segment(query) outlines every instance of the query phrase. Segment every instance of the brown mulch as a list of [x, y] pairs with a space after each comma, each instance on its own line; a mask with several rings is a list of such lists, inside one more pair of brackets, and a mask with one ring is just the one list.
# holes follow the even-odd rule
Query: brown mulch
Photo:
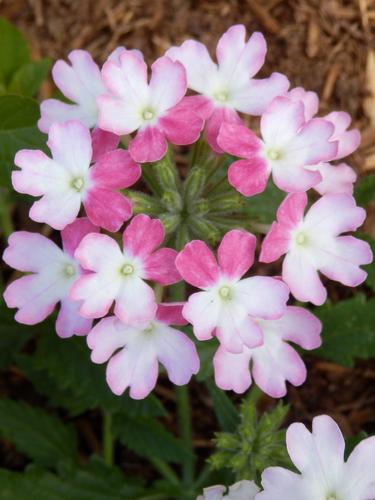
[[[250, 32], [260, 30], [265, 34], [269, 48], [264, 72], [281, 71], [289, 77], [293, 86], [300, 85], [320, 93], [322, 113], [337, 109], [347, 110], [352, 116], [355, 126], [359, 127], [363, 135], [361, 146], [351, 161], [361, 176], [375, 171], [375, 1], [366, 0], [133, 0], [0, 0], [0, 13], [16, 24], [27, 36], [35, 57], [64, 58], [72, 48], [88, 49], [99, 63], [118, 45], [141, 49], [150, 62], [172, 44], [180, 43], [187, 38], [193, 37], [205, 43], [213, 50], [217, 39], [231, 24], [244, 23]], [[369, 432], [375, 428], [375, 367], [373, 362], [359, 362], [354, 369], [346, 369], [331, 363], [308, 358], [308, 381], [300, 388], [290, 388], [288, 399], [292, 403], [290, 420], [310, 421], [314, 414], [328, 413], [337, 419], [346, 435], [352, 435], [364, 428]], [[205, 391], [201, 394], [193, 387], [193, 393], [199, 403], [194, 405], [196, 428], [195, 444], [204, 454], [211, 445], [210, 440], [216, 426], [207, 410], [211, 403]], [[370, 207], [366, 230], [375, 236], [375, 208]], [[44, 98], [52, 91], [52, 85], [47, 83], [42, 92]], [[263, 406], [268, 406], [269, 400], [264, 397]]]

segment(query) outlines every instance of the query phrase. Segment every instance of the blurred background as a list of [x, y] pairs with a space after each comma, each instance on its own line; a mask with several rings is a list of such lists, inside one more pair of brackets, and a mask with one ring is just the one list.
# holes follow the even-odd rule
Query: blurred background
[[[302, 86], [319, 94], [321, 99], [320, 113], [324, 114], [333, 110], [345, 110], [351, 114], [354, 124], [362, 133], [362, 144], [349, 162], [362, 178], [375, 172], [375, 1], [365, 0], [134, 0], [0, 0], [0, 14], [13, 23], [27, 38], [34, 58], [65, 58], [71, 49], [81, 48], [90, 51], [98, 63], [102, 63], [117, 45], [141, 49], [149, 63], [171, 45], [178, 44], [188, 38], [194, 38], [206, 43], [212, 52], [219, 36], [232, 24], [241, 23], [245, 25], [249, 33], [258, 30], [263, 32], [268, 42], [268, 54], [262, 74], [278, 71], [285, 73], [293, 86]], [[373, 361], [359, 360], [354, 367], [340, 366], [330, 361], [307, 357], [308, 379], [303, 387], [296, 389], [289, 386], [288, 400], [292, 403], [290, 420], [310, 420], [312, 415], [324, 412], [336, 418], [346, 435], [353, 435], [363, 428], [372, 431], [375, 424], [374, 406], [375, 402], [375, 369]], [[201, 404], [194, 409], [197, 424], [195, 439], [196, 447], [209, 447], [213, 429], [210, 415], [203, 409], [209, 403], [205, 394], [198, 393], [199, 385], [194, 396]], [[375, 237], [375, 205], [370, 203], [367, 207], [368, 215], [365, 231]], [[331, 286], [330, 293], [333, 300], [351, 297], [351, 292]], [[40, 98], [46, 98], [54, 92], [52, 80], [43, 83]], [[161, 386], [160, 390], [167, 399], [168, 391]], [[272, 402], [264, 398], [265, 407]], [[366, 289], [368, 296], [374, 294]]]

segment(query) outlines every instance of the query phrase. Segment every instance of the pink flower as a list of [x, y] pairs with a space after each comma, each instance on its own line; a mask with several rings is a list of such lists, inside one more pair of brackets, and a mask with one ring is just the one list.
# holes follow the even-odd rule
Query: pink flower
[[[340, 193], [353, 194], [353, 185], [357, 177], [355, 171], [349, 166], [342, 162], [338, 166], [328, 163], [320, 163], [318, 164], [306, 167], [310, 170], [319, 172], [322, 178], [321, 182], [313, 186], [316, 191], [321, 195], [331, 193]], [[360, 133], [357, 129], [347, 130], [351, 122], [351, 118], [349, 114], [344, 112], [334, 112], [322, 117], [334, 125], [334, 131], [329, 141], [337, 141], [338, 145], [337, 153], [331, 160], [337, 160], [349, 155], [357, 149], [360, 143]], [[304, 107], [305, 120], [307, 121], [314, 117], [318, 111], [319, 105], [319, 98], [315, 92], [307, 91], [300, 87], [289, 90], [286, 95], [295, 102], [299, 101], [303, 103]]]
[[108, 362], [106, 373], [107, 382], [112, 391], [117, 395], [121, 395], [129, 386], [131, 398], [138, 399], [144, 399], [155, 387], [158, 375], [158, 361], [164, 366], [171, 382], [177, 385], [184, 385], [188, 383], [192, 375], [197, 373], [199, 369], [199, 358], [194, 344], [185, 334], [168, 325], [182, 325], [186, 323], [181, 315], [182, 304], [159, 304], [156, 315], [145, 322], [131, 325], [126, 325], [114, 316], [103, 319], [92, 329], [87, 338], [88, 345], [92, 351], [91, 358], [94, 363], [101, 363]]
[[212, 252], [203, 241], [195, 240], [187, 244], [177, 257], [176, 266], [184, 280], [203, 291], [192, 294], [183, 309], [183, 316], [193, 325], [194, 333], [199, 340], [208, 340], [215, 334], [225, 349], [235, 353], [242, 352], [244, 344], [250, 348], [260, 345], [263, 341], [262, 330], [253, 318], [274, 319], [281, 317], [284, 312], [289, 293], [287, 286], [278, 279], [261, 276], [240, 279], [253, 264], [256, 242], [256, 238], [250, 233], [240, 230], [232, 230], [225, 235], [218, 249], [218, 263]]
[[271, 262], [286, 254], [283, 264], [282, 276], [296, 299], [303, 301], [309, 301], [316, 305], [321, 305], [326, 301], [327, 293], [318, 275], [318, 270], [329, 278], [348, 286], [354, 287], [360, 284], [366, 279], [367, 273], [358, 266], [372, 262], [372, 254], [368, 243], [347, 235], [341, 236], [342, 233], [354, 231], [362, 224], [365, 218], [365, 210], [356, 206], [354, 198], [345, 194], [329, 194], [322, 197], [304, 214], [307, 203], [307, 197], [305, 193], [289, 194], [280, 206], [277, 212], [277, 222], [273, 223], [263, 242], [260, 261], [265, 262]]
[[357, 178], [355, 171], [348, 165], [344, 163], [341, 163], [337, 165], [333, 165], [330, 163], [323, 163], [323, 162], [308, 168], [312, 170], [317, 171], [321, 174], [322, 181], [313, 187], [320, 195], [329, 194], [346, 194], [353, 195], [353, 185]]
[[[52, 153], [52, 159], [40, 150], [21, 150], [16, 154], [15, 163], [22, 171], [14, 171], [12, 175], [13, 186], [16, 191], [34, 196], [42, 196], [42, 198], [34, 203], [30, 210], [30, 218], [38, 222], [44, 222], [56, 229], [62, 229], [77, 217], [82, 203], [91, 222], [110, 231], [118, 231], [124, 221], [131, 217], [132, 207], [130, 200], [116, 190], [131, 186], [138, 180], [141, 174], [140, 167], [130, 157], [128, 152], [120, 149], [101, 154], [94, 166], [90, 167], [92, 156], [92, 144], [89, 130], [78, 121], [70, 121], [63, 124], [52, 124], [49, 134], [48, 145]], [[99, 149], [106, 147], [101, 145]]]
[[[71, 120], [79, 120], [89, 128], [96, 127], [98, 115], [97, 97], [102, 94], [108, 91], [103, 82], [99, 66], [95, 63], [89, 52], [82, 50], [74, 50], [67, 56], [71, 64], [66, 63], [64, 60], [58, 60], [54, 65], [52, 69], [52, 76], [56, 85], [63, 95], [71, 101], [71, 105], [56, 99], [47, 99], [41, 103], [41, 117], [38, 123], [39, 129], [43, 132], [48, 133], [50, 128], [53, 123], [61, 123]], [[143, 56], [141, 52], [137, 50], [127, 50], [123, 47], [119, 47], [110, 54], [107, 60], [118, 63], [119, 55], [125, 52], [131, 53], [142, 60]]]
[[264, 490], [256, 496], [256, 500], [279, 500], [283, 498], [291, 500], [370, 500], [375, 498], [375, 437], [370, 437], [361, 441], [353, 450], [346, 462], [344, 460], [345, 440], [338, 426], [332, 418], [326, 415], [321, 415], [313, 419], [312, 430], [311, 434], [303, 423], [295, 423], [290, 426], [287, 431], [286, 441], [289, 455], [300, 474], [291, 471], [280, 467], [269, 467], [262, 473], [262, 483]]
[[230, 184], [242, 194], [246, 196], [251, 196], [261, 192], [265, 189], [271, 172], [275, 184], [281, 189], [287, 192], [294, 192], [305, 191], [318, 183], [322, 180], [319, 172], [308, 170], [306, 166], [315, 164], [332, 159], [337, 154], [337, 143], [330, 140], [335, 128], [331, 122], [317, 118], [305, 121], [304, 107], [301, 101], [296, 102], [286, 97], [276, 97], [261, 117], [261, 131], [263, 140], [259, 139], [254, 132], [242, 125], [224, 123], [221, 127], [219, 135], [217, 140], [221, 148], [228, 153], [244, 159], [236, 161], [231, 165], [228, 171], [228, 179]]
[[[288, 306], [281, 318], [273, 320], [255, 320], [263, 333], [263, 345], [250, 349], [244, 346], [243, 352], [236, 354], [226, 351], [223, 346], [219, 347], [214, 357], [215, 380], [218, 387], [224, 390], [232, 390], [238, 393], [244, 393], [252, 383], [251, 372], [256, 383], [266, 394], [276, 398], [286, 396], [286, 380], [295, 386], [303, 384], [306, 378], [306, 368], [299, 354], [286, 341], [291, 341], [304, 348], [310, 350], [319, 347], [321, 343], [320, 335], [321, 329], [321, 323], [314, 315], [305, 309], [298, 307]], [[249, 364], [251, 360], [251, 371]]]
[[232, 485], [228, 489], [228, 493], [226, 487], [221, 485], [216, 485], [208, 487], [203, 489], [203, 495], [199, 495], [196, 500], [221, 500], [225, 499], [230, 500], [255, 500], [257, 492], [259, 492], [259, 489], [253, 481], [245, 480], [241, 480]]
[[99, 95], [104, 93], [106, 89], [103, 83], [99, 67], [93, 60], [89, 52], [82, 50], [73, 50], [68, 56], [71, 65], [62, 60], [58, 60], [54, 65], [52, 71], [53, 80], [59, 89], [73, 104], [68, 104], [59, 100], [53, 99], [47, 99], [41, 103], [41, 117], [37, 125], [41, 131], [47, 133], [53, 123], [60, 123], [70, 120], [75, 119], [80, 121], [89, 128], [95, 127], [97, 120], [98, 111], [96, 99]]
[[136, 322], [146, 322], [153, 318], [157, 307], [153, 290], [144, 280], [152, 280], [167, 286], [179, 281], [180, 277], [175, 267], [174, 263], [177, 252], [169, 248], [163, 248], [156, 250], [161, 244], [164, 238], [164, 230], [161, 222], [157, 219], [152, 219], [146, 215], [140, 214], [133, 218], [123, 233], [123, 252], [115, 240], [105, 234], [90, 234], [84, 238], [75, 252], [75, 256], [83, 268], [91, 272], [81, 277], [75, 284], [71, 291], [71, 299], [83, 301], [80, 312], [86, 318], [98, 318], [107, 314], [114, 300], [115, 302], [114, 314], [123, 322], [129, 324]]
[[289, 86], [289, 81], [285, 76], [279, 73], [274, 73], [268, 78], [259, 80], [252, 78], [263, 66], [267, 49], [265, 39], [261, 33], [255, 32], [246, 42], [246, 28], [242, 25], [235, 25], [228, 29], [219, 40], [216, 50], [218, 65], [213, 62], [206, 48], [202, 43], [192, 40], [187, 40], [179, 47], [172, 47], [165, 54], [172, 59], [179, 61], [186, 67], [188, 87], [202, 95], [189, 97], [190, 103], [203, 118], [207, 120], [206, 131], [208, 142], [215, 151], [222, 152], [221, 146], [216, 141], [222, 122], [241, 123], [237, 111], [256, 116], [261, 115], [273, 98], [286, 92]]
[[75, 249], [83, 237], [89, 233], [95, 233], [99, 230], [86, 218], [80, 218], [65, 228], [61, 233], [63, 245], [63, 250], [50, 240], [40, 234], [23, 231], [13, 233], [9, 238], [9, 245], [4, 252], [3, 259], [9, 266], [26, 273], [31, 273], [12, 282], [5, 290], [4, 297], [7, 306], [11, 308], [19, 308], [14, 318], [20, 323], [31, 325], [39, 323], [52, 313], [57, 303], [62, 302], [56, 323], [56, 332], [60, 337], [65, 338], [74, 335], [84, 335], [88, 333], [92, 325], [92, 321], [81, 317], [78, 312], [80, 304], [70, 300], [68, 296], [69, 291], [82, 272], [78, 263], [73, 257]]
[[138, 131], [136, 135], [129, 143], [129, 151], [133, 159], [138, 162], [151, 162], [159, 160], [166, 154], [168, 141], [174, 144], [186, 145], [197, 141], [204, 121], [196, 115], [191, 108], [183, 99], [186, 92], [186, 74], [182, 65], [166, 57], [162, 57], [156, 60], [151, 68], [152, 72], [150, 83], [147, 83], [147, 67], [144, 61], [127, 51], [119, 55], [119, 62], [108, 61], [104, 64], [102, 72], [103, 79], [110, 92], [98, 98], [99, 112], [99, 127], [118, 135], [127, 134]]

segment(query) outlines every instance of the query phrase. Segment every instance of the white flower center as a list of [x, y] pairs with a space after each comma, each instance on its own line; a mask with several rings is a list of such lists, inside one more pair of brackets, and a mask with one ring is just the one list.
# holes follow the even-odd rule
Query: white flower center
[[142, 111], [142, 116], [143, 120], [148, 121], [150, 121], [154, 119], [155, 117], [155, 113], [152, 109], [148, 108], [147, 108]]
[[214, 95], [215, 100], [219, 102], [223, 102], [223, 103], [228, 101], [229, 97], [229, 95], [228, 91], [224, 90], [223, 90], [216, 92]]
[[280, 150], [274, 148], [270, 148], [267, 152], [267, 156], [270, 160], [275, 161], [281, 159], [282, 154]]
[[295, 242], [300, 246], [304, 246], [308, 244], [309, 240], [307, 234], [302, 231], [301, 231], [297, 233], [295, 237]]
[[146, 334], [147, 334], [147, 335], [152, 333], [155, 329], [155, 324], [152, 322], [150, 322], [148, 326], [142, 331]]
[[71, 186], [75, 191], [80, 192], [81, 192], [85, 185], [85, 181], [83, 177], [76, 177], [71, 180]]
[[124, 264], [120, 270], [120, 273], [125, 276], [129, 276], [133, 274], [135, 270], [133, 265], [128, 263], [129, 264]]
[[233, 295], [230, 287], [226, 285], [225, 285], [221, 287], [218, 292], [221, 299], [226, 300], [226, 301], [231, 300]]
[[68, 263], [66, 264], [65, 264], [63, 269], [63, 273], [65, 277], [69, 278], [73, 277], [76, 273], [76, 270], [73, 264], [69, 263]]

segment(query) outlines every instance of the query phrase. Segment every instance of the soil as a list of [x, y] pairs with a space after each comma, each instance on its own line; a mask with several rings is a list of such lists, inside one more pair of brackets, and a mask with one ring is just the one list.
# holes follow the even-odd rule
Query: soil
[[[99, 63], [118, 45], [141, 49], [149, 62], [164, 52], [167, 47], [192, 37], [204, 42], [213, 51], [219, 35], [234, 23], [244, 23], [249, 31], [260, 30], [266, 36], [268, 44], [267, 60], [262, 72], [280, 71], [286, 74], [294, 86], [300, 85], [320, 93], [322, 114], [337, 109], [348, 111], [353, 118], [354, 125], [360, 129], [363, 137], [362, 144], [350, 161], [361, 177], [375, 171], [375, 1], [367, 0], [158, 0], [0, 0], [0, 13], [14, 23], [24, 32], [30, 43], [34, 57], [64, 58], [71, 49], [79, 48], [88, 49]], [[314, 414], [327, 413], [336, 418], [347, 436], [355, 435], [362, 429], [373, 433], [375, 429], [375, 365], [373, 361], [360, 361], [352, 370], [311, 357], [307, 358], [308, 380], [301, 388], [289, 388], [287, 400], [292, 404], [288, 420], [310, 422]], [[217, 429], [208, 392], [193, 383], [192, 392], [195, 429], [194, 443], [203, 458], [209, 454], [213, 432]], [[77, 425], [81, 432], [84, 449], [92, 452], [98, 448], [98, 416], [93, 412], [77, 419]], [[3, 377], [0, 390], [15, 395], [23, 392], [28, 383], [17, 374], [10, 372]], [[152, 473], [145, 463], [121, 449], [117, 451], [119, 464], [127, 469], [129, 461], [147, 477]], [[375, 207], [370, 207], [365, 230], [375, 236]], [[174, 397], [169, 385], [161, 384], [157, 391], [169, 405]], [[11, 468], [19, 468], [23, 463], [13, 450], [5, 464]], [[41, 98], [49, 97], [54, 87], [48, 81], [42, 88]], [[262, 409], [273, 405], [273, 399], [264, 396], [260, 403]], [[338, 286], [334, 296], [343, 297], [346, 292]], [[170, 425], [173, 430], [175, 423], [171, 415]]]

